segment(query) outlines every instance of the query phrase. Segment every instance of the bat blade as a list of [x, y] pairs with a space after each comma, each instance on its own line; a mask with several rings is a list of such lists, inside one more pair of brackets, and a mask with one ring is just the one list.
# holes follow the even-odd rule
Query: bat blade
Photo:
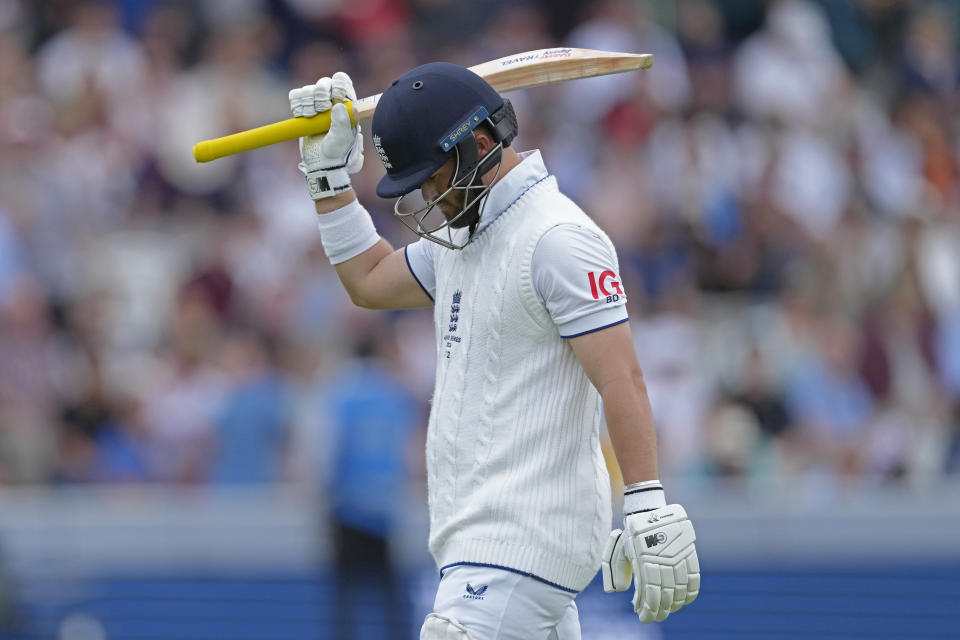
[[[552, 48], [525, 52], [475, 65], [469, 69], [481, 76], [499, 92], [506, 92], [583, 78], [646, 69], [653, 65], [653, 55], [621, 53], [577, 48]], [[310, 118], [297, 117], [219, 138], [199, 142], [192, 148], [196, 162], [207, 162], [217, 158], [304, 136], [326, 132], [330, 125], [329, 111]], [[371, 119], [382, 94], [376, 94], [347, 104], [354, 124]]]
[[653, 63], [653, 54], [630, 54], [578, 48], [556, 48], [525, 52], [476, 65], [469, 69], [481, 76], [498, 91], [503, 92], [534, 87], [577, 79], [644, 69], [651, 67]]

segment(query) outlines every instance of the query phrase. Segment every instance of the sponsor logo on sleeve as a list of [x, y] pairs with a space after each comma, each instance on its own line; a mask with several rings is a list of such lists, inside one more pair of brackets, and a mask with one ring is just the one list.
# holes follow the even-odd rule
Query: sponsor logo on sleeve
[[624, 295], [620, 283], [617, 279], [618, 276], [611, 270], [604, 270], [599, 275], [594, 272], [589, 272], [588, 276], [591, 292], [593, 299], [598, 300], [605, 298], [605, 302], [609, 303], [620, 300]]

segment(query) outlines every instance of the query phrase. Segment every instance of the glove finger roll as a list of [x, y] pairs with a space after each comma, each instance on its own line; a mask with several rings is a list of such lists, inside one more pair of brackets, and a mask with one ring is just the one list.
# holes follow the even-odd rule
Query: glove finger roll
[[646, 623], [653, 622], [656, 616], [646, 605], [643, 605], [637, 613], [641, 622]]
[[316, 114], [330, 110], [332, 106], [331, 95], [331, 78], [327, 77], [321, 77], [314, 86], [313, 97], [314, 107]]
[[643, 602], [652, 612], [659, 612], [662, 592], [659, 586], [651, 585], [647, 584], [644, 590]]
[[294, 89], [289, 92], [288, 97], [292, 113], [294, 117], [310, 117], [316, 114], [313, 97], [314, 85], [306, 85], [306, 86]]
[[331, 98], [333, 102], [356, 101], [356, 93], [351, 78], [344, 72], [337, 72], [332, 76], [331, 91]]
[[687, 592], [685, 586], [678, 586], [674, 593], [673, 603], [670, 608], [670, 612], [674, 612], [680, 609], [686, 602], [686, 596]]
[[687, 594], [687, 585], [689, 575], [687, 571], [687, 566], [686, 562], [681, 562], [673, 567], [674, 578], [676, 587], [673, 604], [671, 608], [671, 612], [676, 611], [685, 603]]
[[687, 593], [685, 603], [686, 605], [694, 601], [698, 596], [700, 588], [700, 573], [690, 573], [688, 578], [687, 587]]

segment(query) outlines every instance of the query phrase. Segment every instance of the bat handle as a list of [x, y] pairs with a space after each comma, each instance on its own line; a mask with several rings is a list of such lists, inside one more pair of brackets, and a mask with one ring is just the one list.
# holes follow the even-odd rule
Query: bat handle
[[[193, 154], [196, 162], [208, 162], [218, 158], [309, 135], [314, 135], [327, 132], [330, 127], [330, 110], [311, 117], [297, 117], [229, 135], [199, 142], [193, 148]], [[351, 102], [344, 102], [348, 109], [352, 124], [356, 126], [356, 116]]]

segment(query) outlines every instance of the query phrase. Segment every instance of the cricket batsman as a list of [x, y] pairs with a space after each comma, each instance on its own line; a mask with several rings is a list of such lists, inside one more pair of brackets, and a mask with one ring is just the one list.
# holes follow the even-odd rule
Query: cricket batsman
[[[519, 126], [511, 104], [475, 73], [451, 63], [431, 63], [416, 68], [395, 80], [380, 98], [372, 123], [373, 142], [387, 173], [377, 185], [378, 196], [397, 199], [394, 211], [421, 239], [399, 250], [379, 236], [366, 209], [357, 201], [349, 176], [363, 167], [361, 127], [352, 127], [344, 102], [357, 99], [350, 77], [341, 72], [289, 93], [293, 116], [309, 116], [332, 109], [330, 132], [300, 139], [303, 172], [318, 215], [323, 248], [355, 305], [381, 309], [433, 307], [436, 335], [437, 370], [426, 447], [430, 525], [429, 547], [441, 575], [433, 609], [422, 625], [420, 640], [567, 640], [581, 638], [575, 597], [602, 568], [605, 591], [624, 591], [634, 582], [633, 606], [642, 622], [660, 621], [697, 597], [701, 580], [693, 527], [681, 505], [667, 503], [658, 478], [654, 424], [640, 368], [633, 347], [615, 249], [606, 234], [560, 190], [537, 150], [519, 153], [510, 146]], [[623, 529], [611, 532], [611, 489], [599, 440], [602, 410], [625, 484]], [[419, 189], [423, 201], [410, 206], [408, 196]]]

